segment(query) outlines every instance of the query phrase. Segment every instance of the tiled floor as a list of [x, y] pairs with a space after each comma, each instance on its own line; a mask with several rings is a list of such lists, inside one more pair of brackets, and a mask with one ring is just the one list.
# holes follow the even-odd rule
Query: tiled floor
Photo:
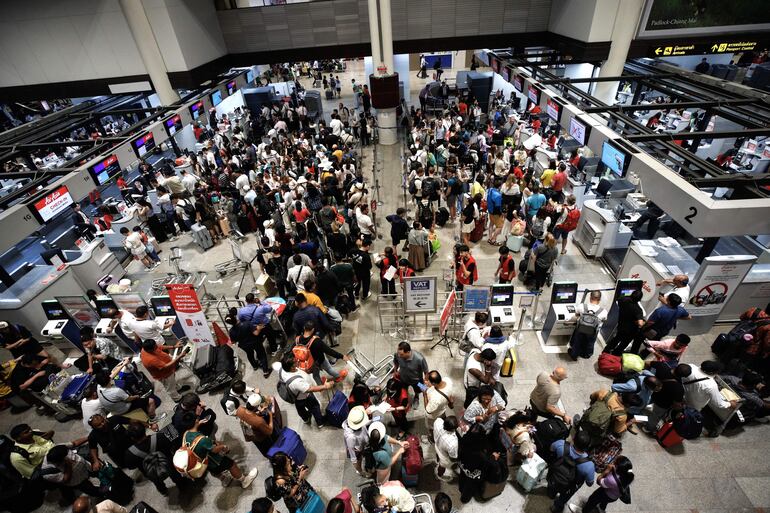
[[[632, 487], [633, 503], [629, 507], [618, 502], [610, 506], [609, 511], [688, 513], [695, 511], [719, 513], [754, 512], [770, 508], [770, 467], [768, 456], [770, 427], [762, 425], [749, 427], [737, 435], [692, 441], [670, 454], [644, 434], [628, 435], [623, 439], [624, 451], [634, 463], [636, 479]], [[262, 481], [270, 472], [268, 464], [255, 448], [242, 440], [239, 424], [221, 414], [217, 396], [207, 396], [205, 400], [220, 414], [218, 437], [226, 441], [243, 466], [257, 466], [260, 473], [251, 490], [243, 491], [238, 487], [223, 488], [216, 479], [209, 477], [204, 489], [181, 496], [173, 486], [168, 499], [158, 495], [150, 482], [139, 482], [136, 489], [136, 500], [144, 500], [160, 511], [249, 511], [250, 502], [263, 494]], [[564, 354], [543, 354], [533, 331], [524, 331], [519, 352], [519, 364], [514, 378], [506, 380], [511, 408], [525, 407], [536, 375], [557, 365], [565, 365], [570, 375], [563, 385], [563, 401], [569, 413], [579, 413], [587, 404], [589, 393], [610, 383], [596, 374], [590, 361], [571, 362]], [[344, 485], [354, 490], [363, 482], [346, 459], [340, 430], [331, 428], [320, 429], [303, 425], [293, 409], [287, 404], [284, 410], [288, 425], [300, 433], [309, 451], [310, 481], [326, 500], [333, 497]], [[374, 360], [392, 353], [398, 340], [380, 332], [377, 322], [376, 303], [372, 298], [345, 323], [340, 348], [343, 352], [354, 347]], [[230, 248], [222, 243], [202, 254], [189, 240], [182, 238], [175, 243], [184, 249], [184, 269], [210, 271], [208, 290], [217, 295], [233, 296], [240, 280], [240, 273], [219, 280], [213, 271], [215, 264], [231, 258]], [[500, 496], [486, 503], [472, 502], [459, 508], [463, 511], [479, 512], [492, 506], [497, 511], [538, 513], [547, 511], [550, 503], [542, 489], [526, 495], [512, 482]], [[381, 147], [377, 150], [384, 163], [379, 179], [383, 204], [378, 211], [380, 219], [403, 204], [400, 177], [399, 148]], [[597, 263], [585, 259], [571, 243], [568, 254], [561, 258], [554, 279], [572, 279], [583, 285], [609, 285], [611, 279]], [[27, 422], [39, 429], [56, 429], [56, 441], [67, 441], [83, 435], [81, 422], [62, 423], [31, 413], [11, 415], [7, 411], [0, 414], [0, 431], [5, 432], [16, 423]], [[415, 342], [414, 347], [424, 353], [431, 367], [453, 380], [460, 395], [461, 357], [450, 358], [445, 348], [429, 349], [431, 342]], [[456, 483], [439, 483], [433, 477], [434, 454], [430, 447], [424, 446], [427, 461], [417, 490], [433, 494], [440, 490], [447, 492], [459, 503]], [[482, 242], [472, 249], [481, 270], [480, 283], [490, 283], [496, 264], [497, 248]], [[453, 243], [457, 225], [450, 224], [439, 231], [443, 246], [440, 255], [424, 274], [440, 276]], [[708, 357], [712, 334], [694, 337], [686, 360], [698, 363]], [[275, 377], [267, 380], [247, 369], [246, 380], [270, 394], [275, 392]], [[349, 78], [363, 79], [363, 60], [350, 64], [342, 83], [349, 83]], [[424, 432], [422, 407], [413, 414], [415, 432]], [[55, 497], [50, 493], [41, 511], [59, 511]], [[378, 227], [388, 241], [389, 225], [381, 220]], [[365, 153], [365, 169], [371, 169], [372, 155], [369, 148]], [[352, 106], [349, 89], [341, 100]], [[591, 490], [582, 488], [576, 498], [587, 496]], [[254, 250], [254, 238], [250, 237], [245, 247]], [[378, 241], [375, 249], [381, 251], [386, 242]], [[167, 269], [165, 262], [155, 275]], [[247, 278], [243, 294], [251, 285]], [[278, 511], [285, 511], [283, 504], [277, 504]], [[420, 85], [414, 84], [414, 95]]]

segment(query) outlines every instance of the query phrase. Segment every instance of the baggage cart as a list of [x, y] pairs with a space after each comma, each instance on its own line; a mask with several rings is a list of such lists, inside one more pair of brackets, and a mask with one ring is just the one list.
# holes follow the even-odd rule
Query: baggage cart
[[391, 374], [394, 368], [393, 357], [389, 355], [382, 358], [376, 365], [367, 357], [363, 354], [358, 352], [353, 348], [346, 354], [349, 358], [347, 363], [353, 371], [356, 378], [370, 387], [379, 386], [386, 381]]
[[[739, 398], [737, 407], [734, 409], [720, 410], [709, 408], [714, 414], [715, 419], [719, 421], [712, 431], [711, 436], [717, 437], [722, 433], [729, 422], [731, 421], [732, 417], [738, 413], [738, 411], [745, 401], [741, 398]], [[719, 376], [715, 376], [714, 379], [719, 387], [720, 391], [726, 389], [737, 395], [732, 387]]]

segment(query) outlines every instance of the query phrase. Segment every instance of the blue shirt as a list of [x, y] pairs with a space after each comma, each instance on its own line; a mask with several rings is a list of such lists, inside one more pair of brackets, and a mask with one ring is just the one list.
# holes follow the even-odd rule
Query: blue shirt
[[647, 320], [654, 323], [651, 328], [655, 330], [657, 339], [659, 340], [667, 335], [676, 325], [676, 321], [680, 318], [687, 317], [689, 314], [686, 309], [680, 305], [675, 308], [672, 308], [667, 305], [662, 305], [655, 310]]
[[[588, 461], [578, 464], [576, 468], [576, 476], [579, 484], [578, 487], [584, 483], [589, 486], [593, 485], [595, 477], [595, 467], [593, 462], [589, 459]], [[557, 440], [551, 445], [551, 449], [555, 454], [557, 458], [561, 458], [563, 454], [565, 440]], [[571, 444], [570, 449], [570, 455], [572, 459], [576, 459], [584, 457], [588, 457], [588, 454], [579, 452]]]
[[544, 204], [545, 204], [546, 200], [545, 196], [541, 193], [537, 193], [530, 196], [527, 201], [527, 213], [528, 217], [535, 215]]
[[502, 195], [498, 189], [494, 188], [490, 188], [487, 193], [487, 207], [489, 212], [494, 215], [497, 215], [502, 212]]
[[[618, 393], [630, 393], [638, 395], [642, 401], [642, 405], [639, 407], [629, 408], [628, 410], [630, 414], [639, 414], [651, 401], [651, 397], [653, 392], [644, 382], [645, 377], [650, 376], [654, 376], [654, 373], [648, 370], [645, 370], [636, 377], [621, 383], [616, 383], [611, 386], [611, 391]], [[637, 380], [638, 380], [640, 384], [637, 388]]]
[[273, 310], [271, 306], [266, 304], [248, 304], [238, 310], [238, 319], [240, 322], [249, 323], [254, 326], [261, 324], [269, 324]]

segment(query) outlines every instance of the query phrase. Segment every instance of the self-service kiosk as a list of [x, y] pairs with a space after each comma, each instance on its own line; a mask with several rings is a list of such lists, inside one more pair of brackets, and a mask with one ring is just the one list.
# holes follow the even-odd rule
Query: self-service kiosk
[[[642, 291], [643, 280], [635, 279], [621, 279], [617, 281], [612, 304], [608, 313], [607, 319], [603, 324], [600, 330], [601, 335], [604, 341], [608, 342], [614, 333], [617, 326], [619, 314], [618, 301], [623, 298], [628, 297], [635, 291]], [[648, 312], [644, 312], [645, 319]], [[640, 306], [644, 309], [640, 302]]]
[[538, 333], [538, 337], [542, 346], [564, 346], [568, 343], [568, 339], [573, 333], [576, 323], [575, 318], [578, 286], [577, 282], [554, 282], [552, 286], [551, 301], [550, 307], [542, 330]]
[[169, 330], [164, 330], [164, 335], [172, 333], [178, 338], [184, 338], [185, 334], [177, 317], [169, 296], [155, 296], [150, 298], [150, 306], [156, 320], [162, 325], [163, 325], [170, 319], [175, 322]]
[[95, 301], [97, 313], [100, 319], [94, 330], [96, 335], [100, 337], [112, 338], [133, 353], [139, 353], [141, 349], [134, 338], [126, 335], [123, 331], [119, 323], [115, 323], [112, 329], [110, 327], [113, 323], [114, 319], [112, 318], [113, 312], [120, 310], [117, 304], [110, 296], [99, 296]]
[[514, 286], [511, 284], [496, 284], [491, 286], [491, 297], [489, 311], [491, 322], [498, 325], [505, 326], [515, 326], [516, 321], [516, 317], [514, 305]]
[[69, 342], [82, 352], [83, 348], [80, 339], [80, 327], [70, 317], [65, 310], [57, 300], [46, 300], [41, 302], [42, 307], [45, 315], [48, 320], [41, 331], [41, 335], [55, 342], [64, 341]]

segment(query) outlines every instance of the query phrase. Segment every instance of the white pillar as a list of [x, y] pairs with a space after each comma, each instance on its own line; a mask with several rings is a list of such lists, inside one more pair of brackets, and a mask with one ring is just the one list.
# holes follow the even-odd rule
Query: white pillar
[[155, 89], [163, 105], [171, 105], [180, 99], [178, 94], [171, 86], [167, 73], [167, 69], [141, 0], [120, 0], [119, 2], [145, 66]]
[[391, 19], [391, 0], [379, 0], [379, 4], [380, 8], [379, 15], [381, 35], [381, 42], [383, 58], [383, 64], [387, 69], [387, 73], [394, 73], [393, 41]]
[[[638, 24], [641, 16], [644, 0], [625, 0], [618, 5], [612, 32], [610, 52], [607, 59], [601, 67], [598, 77], [621, 76], [628, 54], [631, 42], [635, 37]], [[615, 98], [619, 84], [616, 80], [612, 82], [596, 82], [593, 96], [610, 105], [615, 104]], [[593, 23], [599, 21], [594, 19]]]
[[377, 0], [368, 0], [368, 14], [370, 37], [372, 51], [373, 69], [373, 73], [377, 74], [377, 68], [382, 65], [383, 58], [380, 43], [380, 30]]

